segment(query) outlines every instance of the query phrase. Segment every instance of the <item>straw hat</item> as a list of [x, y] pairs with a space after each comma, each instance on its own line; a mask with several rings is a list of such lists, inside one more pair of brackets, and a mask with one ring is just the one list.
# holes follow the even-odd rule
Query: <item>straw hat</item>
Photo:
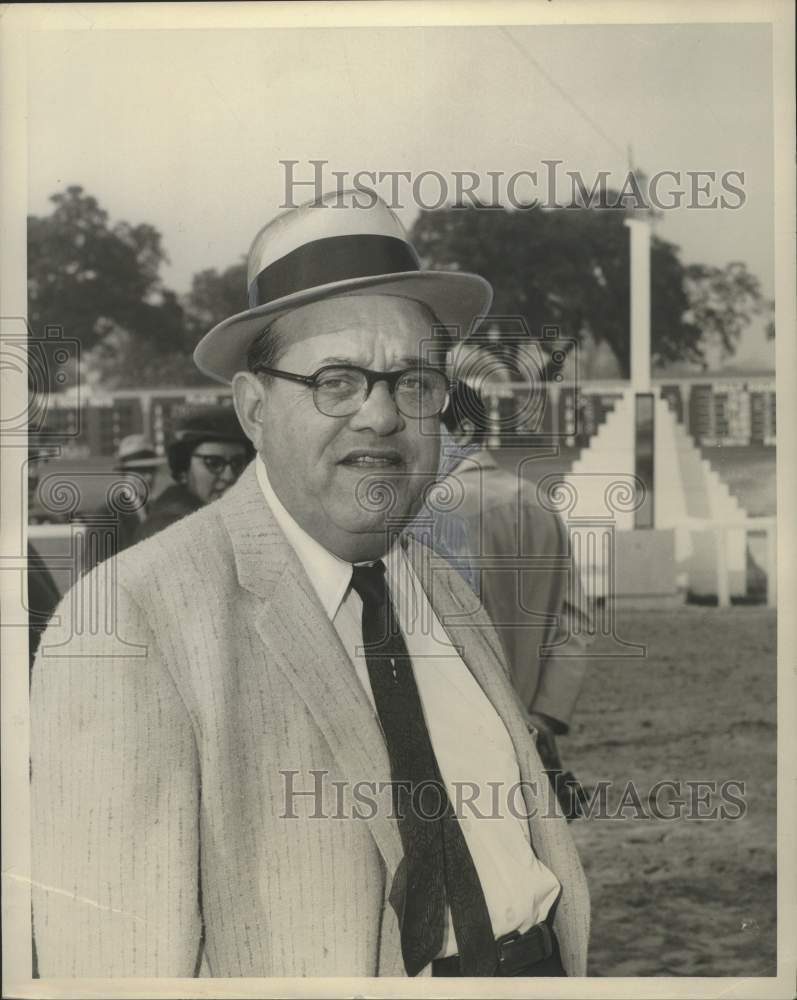
[[166, 460], [157, 454], [150, 440], [142, 434], [135, 434], [124, 437], [120, 442], [116, 458], [115, 471], [120, 471], [140, 469], [154, 469], [163, 464]]
[[194, 361], [203, 373], [227, 383], [237, 371], [245, 369], [247, 352], [254, 340], [280, 315], [311, 302], [339, 295], [388, 294], [426, 304], [440, 323], [458, 336], [466, 336], [476, 318], [485, 315], [492, 300], [492, 287], [480, 276], [463, 272], [422, 270], [417, 254], [397, 217], [373, 191], [334, 192], [278, 215], [257, 234], [249, 251], [247, 278], [250, 308], [219, 323], [201, 340], [194, 352]]

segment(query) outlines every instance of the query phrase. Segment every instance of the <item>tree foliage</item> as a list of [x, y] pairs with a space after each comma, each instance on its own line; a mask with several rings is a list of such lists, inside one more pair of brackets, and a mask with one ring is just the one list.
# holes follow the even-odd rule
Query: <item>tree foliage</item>
[[244, 257], [239, 262], [220, 272], [214, 268], [204, 270], [194, 275], [190, 292], [186, 295], [185, 306], [190, 339], [195, 343], [209, 330], [224, 319], [242, 311], [248, 307], [246, 288], [246, 261]]
[[103, 347], [106, 357], [116, 341], [133, 338], [137, 357], [155, 367], [165, 359], [186, 354], [184, 310], [176, 294], [161, 283], [160, 268], [167, 260], [160, 233], [148, 223], [133, 225], [122, 220], [112, 224], [106, 211], [79, 186], [72, 186], [50, 198], [54, 208], [50, 215], [28, 217], [28, 319], [35, 336], [41, 336], [46, 326], [60, 326], [65, 337], [79, 340], [84, 360], [90, 361], [95, 350]]
[[[725, 354], [732, 353], [741, 334], [755, 317], [771, 312], [771, 304], [764, 300], [758, 279], [748, 271], [744, 263], [735, 261], [721, 267], [693, 264], [685, 267], [684, 280], [690, 305], [689, 314], [692, 320], [702, 331], [706, 340], [718, 343]], [[768, 336], [774, 336], [774, 325], [770, 321], [771, 332], [767, 330]]]
[[[626, 376], [630, 369], [629, 232], [624, 223], [626, 211], [575, 206], [549, 210], [534, 208], [511, 211], [470, 207], [422, 212], [413, 226], [412, 239], [428, 266], [473, 271], [489, 279], [496, 293], [491, 312], [503, 316], [522, 316], [533, 336], [540, 336], [544, 326], [557, 326], [565, 338], [582, 339], [588, 329], [597, 342], [608, 342]], [[654, 363], [682, 360], [702, 361], [707, 335], [720, 332], [726, 351], [731, 352], [757, 296], [757, 283], [741, 264], [722, 271], [723, 281], [692, 272], [681, 263], [677, 246], [654, 235], [651, 248], [652, 354]], [[707, 281], [720, 300], [704, 294]]]

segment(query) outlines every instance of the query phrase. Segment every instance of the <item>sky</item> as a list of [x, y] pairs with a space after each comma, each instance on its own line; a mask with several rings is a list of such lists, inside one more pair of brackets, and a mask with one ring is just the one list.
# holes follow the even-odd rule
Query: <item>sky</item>
[[[672, 25], [397, 28], [40, 31], [29, 35], [28, 84], [29, 212], [46, 215], [50, 194], [79, 183], [116, 219], [153, 224], [162, 233], [171, 264], [162, 272], [166, 285], [184, 293], [194, 273], [208, 267], [224, 268], [244, 255], [254, 235], [286, 199], [286, 160], [297, 160], [296, 177], [311, 178], [310, 159], [325, 159], [326, 188], [336, 186], [331, 171], [438, 171], [453, 189], [453, 171], [543, 172], [543, 160], [562, 160], [559, 171], [578, 170], [589, 183], [604, 169], [621, 184], [630, 162], [650, 176], [659, 171], [744, 171], [745, 202], [739, 209], [669, 209], [656, 224], [656, 233], [680, 246], [683, 261], [720, 265], [742, 259], [759, 279], [767, 297], [774, 290], [771, 33], [769, 25]], [[764, 367], [774, 364], [774, 351], [758, 326], [744, 336], [735, 363]], [[417, 211], [407, 184], [401, 219], [409, 226]]]

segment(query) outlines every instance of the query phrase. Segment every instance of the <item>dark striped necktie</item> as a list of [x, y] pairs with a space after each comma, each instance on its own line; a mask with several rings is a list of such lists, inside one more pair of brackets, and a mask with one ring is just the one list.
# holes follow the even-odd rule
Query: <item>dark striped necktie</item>
[[433, 750], [413, 672], [412, 664], [385, 581], [385, 567], [381, 560], [370, 566], [353, 566], [352, 585], [363, 601], [362, 628], [369, 678], [390, 761], [394, 804], [404, 852], [406, 888], [401, 925], [402, 952], [407, 975], [416, 976], [442, 949], [448, 902], [463, 976], [493, 976], [497, 965], [497, 953], [490, 917], [475, 865], [446, 791]]

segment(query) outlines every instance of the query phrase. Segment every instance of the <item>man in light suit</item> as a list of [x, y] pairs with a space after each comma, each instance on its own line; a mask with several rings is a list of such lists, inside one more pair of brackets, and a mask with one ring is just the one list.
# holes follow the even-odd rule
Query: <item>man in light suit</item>
[[[437, 514], [435, 525], [455, 563], [481, 599], [501, 641], [513, 683], [531, 722], [538, 732], [537, 747], [547, 768], [562, 772], [556, 737], [566, 733], [585, 677], [586, 660], [582, 654], [595, 636], [591, 610], [586, 600], [566, 528], [559, 515], [538, 503], [536, 486], [518, 470], [514, 473], [500, 467], [495, 453], [488, 448], [489, 421], [482, 397], [468, 382], [458, 381], [443, 421], [458, 437], [461, 454], [438, 489], [449, 508]], [[528, 465], [528, 454], [524, 452], [523, 462]]]
[[225, 496], [116, 558], [115, 631], [84, 626], [75, 592], [62, 603], [38, 653], [32, 698], [32, 798], [34, 926], [41, 976], [415, 976], [585, 975], [590, 910], [584, 876], [565, 822], [556, 808], [493, 629], [478, 600], [449, 566], [404, 532], [437, 470], [440, 418], [449, 398], [437, 327], [466, 329], [491, 303], [489, 285], [473, 274], [424, 271], [398, 220], [381, 201], [360, 191], [331, 196], [280, 215], [257, 235], [249, 254], [249, 309], [215, 326], [194, 352], [199, 369], [233, 385], [236, 411], [258, 457]]

